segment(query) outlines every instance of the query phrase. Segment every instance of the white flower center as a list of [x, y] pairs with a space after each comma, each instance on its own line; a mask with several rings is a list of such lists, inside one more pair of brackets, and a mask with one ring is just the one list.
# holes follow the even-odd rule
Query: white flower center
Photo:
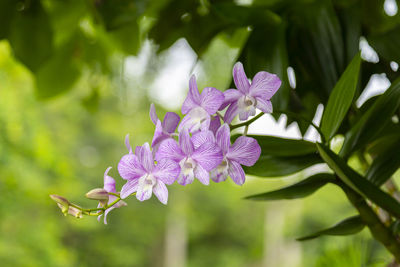
[[180, 164], [182, 172], [182, 174], [187, 176], [188, 175], [194, 175], [194, 168], [196, 167], [196, 163], [193, 159], [189, 158], [184, 158], [186, 159], [181, 160]]
[[201, 125], [204, 121], [205, 122], [209, 115], [208, 114], [202, 107], [198, 107], [193, 109], [189, 112], [188, 116], [190, 116], [190, 119], [187, 123], [186, 127], [192, 132], [198, 131], [201, 127]]

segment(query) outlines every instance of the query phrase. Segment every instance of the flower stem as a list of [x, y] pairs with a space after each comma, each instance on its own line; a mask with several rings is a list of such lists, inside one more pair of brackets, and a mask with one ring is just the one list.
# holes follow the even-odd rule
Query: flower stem
[[266, 113], [261, 112], [263, 113], [260, 113], [256, 116], [249, 120], [242, 123], [241, 123], [234, 125], [230, 125], [230, 129], [232, 130], [237, 128], [250, 125], [252, 123], [258, 119]]

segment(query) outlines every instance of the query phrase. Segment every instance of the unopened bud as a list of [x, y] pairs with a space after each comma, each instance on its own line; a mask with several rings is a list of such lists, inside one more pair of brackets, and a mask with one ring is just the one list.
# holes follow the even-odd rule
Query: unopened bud
[[93, 189], [87, 193], [86, 192], [86, 197], [90, 199], [102, 201], [106, 201], [107, 202], [109, 198], [109, 194], [108, 193], [105, 189], [101, 188], [95, 188], [97, 189]]
[[57, 204], [61, 210], [64, 214], [65, 215], [67, 215], [70, 204], [70, 202], [66, 199], [63, 197], [56, 195], [50, 195], [50, 198], [57, 203]]
[[82, 218], [82, 210], [79, 209], [74, 207], [70, 206], [68, 210], [68, 214], [69, 214], [77, 218]]

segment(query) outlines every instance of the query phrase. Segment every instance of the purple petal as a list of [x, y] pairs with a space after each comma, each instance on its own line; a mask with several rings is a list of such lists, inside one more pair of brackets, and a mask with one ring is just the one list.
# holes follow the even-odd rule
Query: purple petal
[[189, 133], [187, 129], [183, 129], [183, 130], [179, 135], [179, 143], [182, 150], [185, 154], [185, 155], [189, 156], [192, 155], [194, 149], [193, 144], [190, 139], [191, 139]]
[[179, 115], [173, 112], [167, 112], [164, 118], [162, 125], [163, 130], [168, 133], [174, 133], [179, 123], [180, 119]]
[[154, 186], [153, 191], [156, 196], [159, 200], [160, 202], [166, 205], [168, 200], [168, 192], [167, 188], [163, 182], [161, 181], [157, 181], [156, 185]]
[[125, 138], [125, 144], [129, 152], [129, 154], [132, 154], [132, 148], [129, 141], [129, 134], [127, 134]]
[[234, 82], [238, 90], [240, 90], [243, 94], [247, 94], [249, 92], [250, 84], [244, 70], [243, 66], [241, 62], [237, 62], [234, 66], [233, 71], [233, 76]]
[[122, 187], [120, 195], [121, 199], [123, 199], [127, 197], [138, 190], [138, 179], [131, 179], [133, 180], [128, 180]]
[[201, 129], [206, 129], [208, 130], [210, 122], [210, 115], [201, 107], [197, 107], [193, 109], [192, 109], [182, 120], [178, 128], [179, 133], [180, 132], [184, 129], [188, 129], [190, 133], [191, 132], [196, 132], [200, 130]]
[[142, 146], [136, 146], [135, 149], [135, 155], [139, 158], [141, 152]]
[[162, 124], [160, 120], [158, 120], [156, 126], [152, 142], [152, 145], [153, 149], [160, 143], [164, 140], [169, 137], [169, 136], [164, 133], [163, 130]]
[[229, 175], [236, 184], [241, 185], [245, 182], [245, 174], [243, 169], [240, 164], [234, 161], [230, 161], [229, 164], [228, 171]]
[[239, 120], [243, 121], [247, 120], [250, 116], [254, 116], [256, 114], [256, 110], [255, 107], [251, 107], [253, 108], [240, 109], [239, 107]]
[[177, 182], [181, 185], [185, 186], [185, 185], [193, 183], [194, 179], [194, 175], [193, 173], [185, 174], [181, 173], [177, 180]]
[[115, 184], [115, 180], [110, 176], [108, 174], [109, 170], [113, 167], [108, 167], [105, 172], [104, 175], [104, 188], [107, 192], [111, 192], [115, 193], [116, 191]]
[[144, 201], [150, 199], [152, 195], [153, 186], [146, 184], [145, 179], [141, 180], [140, 179], [137, 189], [136, 198], [140, 201]]
[[156, 160], [159, 161], [164, 158], [170, 159], [176, 162], [180, 162], [185, 156], [181, 149], [177, 143], [174, 139], [168, 139], [161, 142], [161, 143], [155, 156]]
[[180, 168], [179, 164], [172, 160], [163, 158], [159, 161], [155, 168], [153, 172], [154, 177], [160, 180], [164, 183], [169, 185], [174, 183], [175, 181], [178, 177], [180, 172]]
[[183, 114], [187, 114], [190, 110], [196, 107], [200, 106], [200, 95], [197, 87], [195, 75], [192, 75], [189, 82], [189, 91], [187, 96], [182, 106], [182, 112]]
[[213, 132], [213, 134], [215, 134], [217, 130], [218, 130], [221, 125], [221, 121], [218, 115], [214, 116], [211, 116], [210, 121], [209, 130]]
[[111, 207], [105, 211], [104, 214], [104, 221], [103, 219], [104, 224], [107, 224], [107, 217], [109, 212], [115, 208], [116, 207]]
[[237, 102], [233, 102], [228, 108], [224, 116], [224, 121], [228, 124], [230, 124], [235, 117], [238, 113], [239, 111], [238, 104]]
[[203, 168], [199, 165], [197, 165], [194, 170], [195, 177], [203, 184], [205, 185], [209, 185], [209, 175], [208, 171]]
[[249, 90], [250, 92], [250, 96], [257, 97], [267, 100], [271, 99], [271, 98], [277, 91], [280, 87], [281, 85], [281, 81], [277, 75], [262, 71], [263, 72], [258, 72], [255, 76], [252, 82], [252, 84]]
[[136, 155], [132, 154], [128, 154], [124, 156], [123, 156], [120, 161], [118, 165], [118, 169], [120, 176], [124, 179], [128, 180], [132, 179], [136, 179], [142, 176], [146, 173], [142, 165]]
[[193, 152], [192, 158], [199, 164], [207, 171], [210, 171], [216, 167], [222, 162], [223, 156], [221, 151], [219, 147], [214, 143], [210, 142], [205, 142], [207, 143], [202, 144], [198, 149]]
[[261, 149], [256, 139], [249, 137], [244, 136], [240, 136], [231, 147], [230, 146], [229, 153], [225, 156], [230, 160], [232, 160], [246, 166], [250, 166], [254, 165], [260, 156], [261, 152]]
[[219, 183], [225, 181], [227, 178], [227, 173], [223, 172], [219, 172], [217, 166], [217, 168], [212, 170], [210, 173], [211, 178], [214, 182]]
[[218, 130], [216, 134], [216, 141], [219, 146], [221, 149], [223, 155], [227, 154], [229, 150], [230, 144], [230, 131], [229, 127], [225, 122]]
[[146, 142], [142, 147], [140, 150], [139, 155], [139, 160], [142, 164], [144, 168], [147, 172], [151, 172], [153, 170], [154, 166], [154, 161], [153, 156], [148, 143]]
[[256, 97], [257, 101], [256, 107], [265, 113], [272, 113], [273, 109], [272, 104], [270, 100], [260, 99], [262, 98], [257, 98]]
[[195, 149], [196, 149], [206, 142], [210, 142], [215, 143], [216, 141], [214, 135], [211, 131], [204, 131], [196, 133], [192, 136], [191, 140], [193, 144]]
[[228, 89], [223, 92], [224, 94], [224, 102], [219, 109], [219, 110], [223, 110], [226, 106], [234, 102], [237, 102], [239, 98], [243, 96], [244, 94], [240, 91], [236, 89]]
[[224, 94], [215, 88], [211, 87], [205, 87], [200, 96], [200, 103], [202, 107], [206, 110], [208, 114], [212, 115], [216, 113], [224, 101]]
[[154, 104], [152, 103], [150, 107], [150, 111], [149, 114], [151, 119], [153, 123], [154, 124], [156, 125], [158, 120], [159, 120], [157, 115], [156, 112]]

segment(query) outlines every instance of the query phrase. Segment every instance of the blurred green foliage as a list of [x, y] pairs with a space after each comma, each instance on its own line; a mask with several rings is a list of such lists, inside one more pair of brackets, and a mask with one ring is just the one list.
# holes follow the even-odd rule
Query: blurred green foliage
[[[116, 178], [118, 188], [123, 183], [116, 170], [118, 159], [127, 152], [122, 139], [130, 132], [132, 145], [140, 145], [152, 139], [153, 127], [148, 117], [149, 102], [146, 89], [160, 71], [162, 60], [153, 51], [151, 63], [135, 81], [128, 81], [123, 68], [128, 56], [137, 55], [148, 37], [158, 46], [158, 53], [166, 50], [180, 38], [185, 38], [196, 53], [203, 71], [198, 82], [222, 89], [229, 87], [232, 65], [238, 58], [244, 63], [249, 76], [263, 69], [280, 74], [285, 84], [273, 100], [275, 107], [299, 113], [311, 120], [319, 103], [326, 103], [329, 95], [340, 75], [358, 50], [360, 36], [365, 36], [381, 56], [378, 64], [363, 62], [359, 95], [373, 73], [385, 72], [391, 81], [398, 75], [389, 69], [388, 62], [399, 59], [398, 15], [390, 18], [383, 13], [383, 1], [284, 1], [254, 0], [251, 5], [240, 5], [231, 1], [176, 1], [90, 0], [84, 1], [62, 0], [0, 0], [0, 13], [0, 261], [3, 266], [164, 266], [167, 248], [167, 234], [174, 219], [184, 223], [183, 233], [186, 239], [186, 263], [192, 266], [386, 266], [392, 258], [365, 230], [351, 238], [327, 237], [303, 243], [294, 242], [299, 233], [309, 233], [355, 213], [339, 188], [328, 185], [307, 199], [275, 203], [258, 203], [242, 200], [243, 196], [267, 191], [300, 181], [307, 173], [299, 173], [284, 179], [251, 179], [241, 188], [229, 182], [204, 186], [198, 183], [185, 187], [171, 186], [169, 205], [164, 207], [154, 199], [143, 203], [129, 198], [128, 206], [112, 212], [109, 217], [109, 225], [105, 226], [94, 218], [64, 218], [48, 196], [54, 192], [86, 206], [95, 205], [84, 197], [85, 192], [102, 185], [103, 171], [112, 165], [111, 176]], [[290, 89], [286, 72], [289, 65], [296, 70], [297, 90]], [[345, 118], [339, 133], [345, 133], [352, 119], [360, 114]], [[309, 125], [297, 119], [303, 134]], [[305, 167], [321, 162], [317, 154], [314, 161]]]

